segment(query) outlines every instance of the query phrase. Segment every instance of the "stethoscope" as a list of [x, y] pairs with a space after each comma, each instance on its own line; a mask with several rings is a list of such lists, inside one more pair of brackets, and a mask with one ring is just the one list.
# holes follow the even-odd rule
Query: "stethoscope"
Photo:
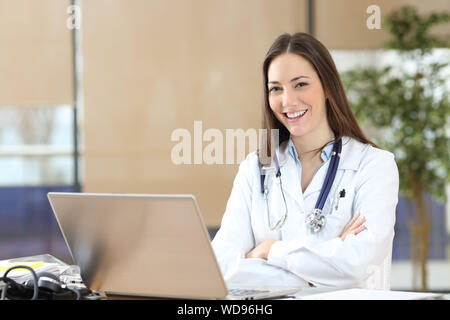
[[[342, 149], [342, 140], [340, 139], [334, 143], [329, 166], [326, 174], [325, 181], [313, 210], [312, 213], [308, 214], [305, 220], [306, 225], [312, 233], [318, 233], [323, 229], [326, 223], [326, 218], [323, 212], [323, 208], [331, 188], [336, 176]], [[288, 214], [288, 210], [281, 179], [281, 172], [276, 154], [274, 154], [275, 176], [280, 181], [278, 181], [283, 199], [284, 205], [284, 213], [283, 215], [274, 226], [271, 226], [270, 219], [270, 213], [268, 199], [268, 189], [265, 183], [265, 174], [261, 173], [261, 188], [266, 204], [266, 213], [269, 226], [272, 231], [277, 231], [281, 229], [287, 218]]]

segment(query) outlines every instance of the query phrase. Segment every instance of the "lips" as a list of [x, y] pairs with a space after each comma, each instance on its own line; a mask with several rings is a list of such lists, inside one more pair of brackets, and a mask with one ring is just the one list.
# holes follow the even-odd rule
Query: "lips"
[[283, 114], [287, 121], [292, 122], [298, 121], [299, 120], [307, 114], [308, 110], [307, 108], [306, 110], [304, 110], [293, 112], [289, 112], [283, 113]]

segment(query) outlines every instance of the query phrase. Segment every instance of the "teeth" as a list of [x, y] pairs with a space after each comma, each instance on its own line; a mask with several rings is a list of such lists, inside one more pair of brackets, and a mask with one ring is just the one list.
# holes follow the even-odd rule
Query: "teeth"
[[302, 116], [306, 113], [307, 109], [299, 112], [290, 113], [286, 113], [287, 117], [290, 118], [296, 118], [300, 116]]

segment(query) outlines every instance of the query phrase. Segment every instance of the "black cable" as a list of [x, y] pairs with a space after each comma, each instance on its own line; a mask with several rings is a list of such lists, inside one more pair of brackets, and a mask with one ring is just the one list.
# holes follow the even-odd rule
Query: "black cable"
[[5, 282], [5, 286], [2, 291], [1, 300], [5, 300], [6, 298], [7, 291], [10, 286], [17, 286], [17, 282], [12, 279], [7, 277], [8, 273], [13, 270], [15, 269], [22, 268], [29, 270], [32, 274], [33, 282], [33, 295], [31, 299], [31, 300], [35, 300], [37, 299], [39, 294], [38, 281], [37, 275], [36, 273], [31, 267], [23, 265], [18, 265], [9, 268], [0, 279], [1, 281]]
[[81, 299], [81, 295], [79, 291], [79, 290], [74, 289], [67, 287], [66, 288], [66, 289], [76, 294], [76, 300], [80, 300]]
[[[39, 277], [33, 269], [24, 265], [18, 265], [9, 268], [0, 279], [5, 285], [1, 293], [1, 300], [16, 300], [29, 299], [33, 290], [33, 294], [30, 300], [47, 299], [51, 300], [65, 298], [75, 298], [77, 301], [93, 292], [87, 288], [71, 288], [65, 285], [61, 285], [60, 290], [54, 290], [44, 287], [39, 287]], [[32, 275], [32, 282], [28, 281], [26, 284], [21, 284], [7, 276], [9, 272], [15, 269], [26, 269], [30, 271]]]
[[[69, 295], [72, 296], [75, 294], [76, 298], [76, 300], [80, 300], [82, 295], [82, 294], [79, 289], [71, 288], [66, 286], [62, 288], [63, 292], [61, 293], [54, 293], [55, 297], [59, 298], [69, 296]], [[84, 296], [84, 293], [83, 294]]]

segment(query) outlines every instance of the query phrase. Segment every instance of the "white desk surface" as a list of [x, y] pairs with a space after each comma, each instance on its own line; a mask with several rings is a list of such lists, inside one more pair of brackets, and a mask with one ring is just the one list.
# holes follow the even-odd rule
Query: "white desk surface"
[[295, 294], [286, 299], [311, 300], [405, 300], [428, 299], [450, 299], [450, 295], [448, 294], [425, 292], [392, 291], [388, 290], [379, 290], [359, 289], [355, 288], [351, 289], [333, 289], [311, 288], [301, 290]]

